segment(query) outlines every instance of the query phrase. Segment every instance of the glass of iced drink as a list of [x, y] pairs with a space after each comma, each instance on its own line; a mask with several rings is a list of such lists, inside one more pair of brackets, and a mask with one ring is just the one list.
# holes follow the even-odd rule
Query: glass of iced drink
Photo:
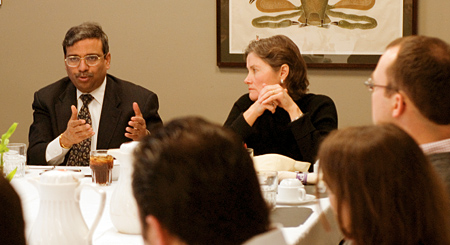
[[114, 159], [113, 156], [109, 155], [107, 150], [92, 150], [90, 153], [90, 167], [92, 171], [92, 182], [96, 183], [102, 186], [107, 186], [111, 185], [112, 179], [112, 171], [114, 163]]
[[16, 172], [14, 176], [15, 178], [17, 177], [21, 177], [25, 176], [26, 154], [26, 150], [27, 148], [25, 143], [10, 143], [6, 146], [9, 150], [10, 151], [4, 153], [3, 159], [4, 161], [4, 172], [5, 176], [12, 172], [13, 171], [17, 168]]

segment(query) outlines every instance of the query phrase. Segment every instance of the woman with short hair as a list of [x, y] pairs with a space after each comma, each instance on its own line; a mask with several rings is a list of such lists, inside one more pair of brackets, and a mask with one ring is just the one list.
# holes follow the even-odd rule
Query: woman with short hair
[[[256, 155], [275, 153], [287, 156], [296, 160], [314, 163], [318, 147], [322, 138], [332, 130], [337, 128], [337, 115], [336, 108], [332, 100], [327, 96], [308, 93], [309, 82], [307, 76], [306, 64], [302, 57], [298, 48], [292, 40], [282, 35], [279, 35], [252, 41], [245, 50], [246, 64], [248, 71], [248, 75], [244, 81], [248, 85], [249, 93], [242, 96], [236, 101], [231, 110], [225, 124], [240, 135], [249, 148], [253, 148]], [[311, 164], [310, 171], [313, 169]]]

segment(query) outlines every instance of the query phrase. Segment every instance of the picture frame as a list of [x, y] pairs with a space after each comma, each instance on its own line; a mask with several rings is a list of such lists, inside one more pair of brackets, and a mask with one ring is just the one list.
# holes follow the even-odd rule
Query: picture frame
[[[308, 6], [299, 11], [299, 5], [296, 10], [275, 12], [269, 9], [267, 13], [259, 10], [265, 1], [270, 4], [277, 0], [216, 0], [217, 20], [217, 66], [221, 68], [230, 67], [245, 67], [245, 63], [243, 51], [248, 43], [258, 37], [263, 38], [279, 34], [287, 35], [299, 46], [301, 53], [307, 64], [308, 68], [341, 68], [374, 69], [387, 44], [399, 37], [417, 34], [417, 0], [394, 0], [390, 1], [372, 0], [375, 4], [370, 10], [352, 9], [343, 8], [335, 11], [348, 11], [343, 16], [367, 16], [371, 19], [375, 19], [377, 26], [369, 30], [356, 28], [352, 29], [340, 28], [340, 19], [329, 15], [331, 22], [324, 28], [319, 25], [307, 25], [300, 28], [292, 25], [285, 28], [256, 27], [253, 23], [257, 23], [260, 19], [279, 18], [294, 13], [305, 13]], [[317, 2], [328, 2], [328, 10], [332, 1], [335, 6], [343, 2], [356, 2], [344, 0], [313, 0]], [[287, 17], [283, 21], [297, 22], [298, 27], [302, 25], [298, 16], [291, 18]], [[325, 46], [339, 47], [331, 50], [318, 50]], [[308, 49], [317, 43], [323, 43], [317, 48]], [[292, 5], [293, 0], [280, 0]], [[361, 25], [350, 19], [349, 23], [355, 25]], [[378, 6], [387, 2], [393, 6]], [[386, 13], [386, 9], [390, 9], [393, 14]], [[311, 41], [313, 45], [305, 45]], [[325, 36], [325, 41], [319, 39]], [[352, 48], [348, 43], [354, 43]], [[241, 16], [248, 19], [241, 20]], [[319, 38], [313, 39], [316, 34]], [[295, 41], [301, 40], [300, 44]], [[350, 49], [344, 47], [349, 45]], [[330, 14], [335, 12], [325, 12]], [[300, 2], [305, 0], [296, 0]], [[369, 2], [364, 0], [360, 2]], [[240, 42], [240, 45], [234, 44]]]

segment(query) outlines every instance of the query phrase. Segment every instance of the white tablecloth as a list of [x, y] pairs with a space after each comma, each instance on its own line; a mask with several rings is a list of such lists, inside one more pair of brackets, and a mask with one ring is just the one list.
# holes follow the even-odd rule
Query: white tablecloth
[[[336, 224], [329, 202], [328, 198], [321, 198], [320, 201], [322, 209], [331, 225], [332, 230], [327, 233], [319, 219], [319, 212], [317, 204], [314, 201], [300, 206], [310, 208], [314, 211], [308, 219], [303, 224], [296, 227], [288, 227], [282, 228], [283, 234], [288, 244], [318, 244], [322, 245], [331, 244], [337, 244], [342, 237]], [[104, 212], [99, 224], [93, 235], [93, 245], [128, 245], [139, 245], [144, 244], [141, 235], [132, 235], [119, 233], [113, 225], [110, 219], [109, 209], [111, 196], [118, 181], [113, 181], [112, 186], [101, 187], [107, 194], [107, 199]], [[37, 216], [39, 208], [39, 195], [36, 188], [26, 180], [31, 175], [29, 174], [23, 178], [14, 178], [11, 183], [21, 197], [24, 214], [26, 229], [26, 234], [28, 239], [34, 221]], [[96, 215], [99, 202], [99, 197], [93, 189], [85, 188], [81, 191], [80, 202], [82, 213], [89, 228], [90, 227]], [[91, 182], [91, 178], [83, 178], [82, 182]]]

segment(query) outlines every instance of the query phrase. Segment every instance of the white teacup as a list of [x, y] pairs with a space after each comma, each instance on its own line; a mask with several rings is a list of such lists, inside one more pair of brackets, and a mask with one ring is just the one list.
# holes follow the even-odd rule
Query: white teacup
[[286, 179], [282, 180], [278, 188], [278, 192], [277, 201], [286, 202], [291, 202], [296, 203], [294, 202], [304, 201], [306, 197], [306, 192], [302, 183], [297, 179]]

